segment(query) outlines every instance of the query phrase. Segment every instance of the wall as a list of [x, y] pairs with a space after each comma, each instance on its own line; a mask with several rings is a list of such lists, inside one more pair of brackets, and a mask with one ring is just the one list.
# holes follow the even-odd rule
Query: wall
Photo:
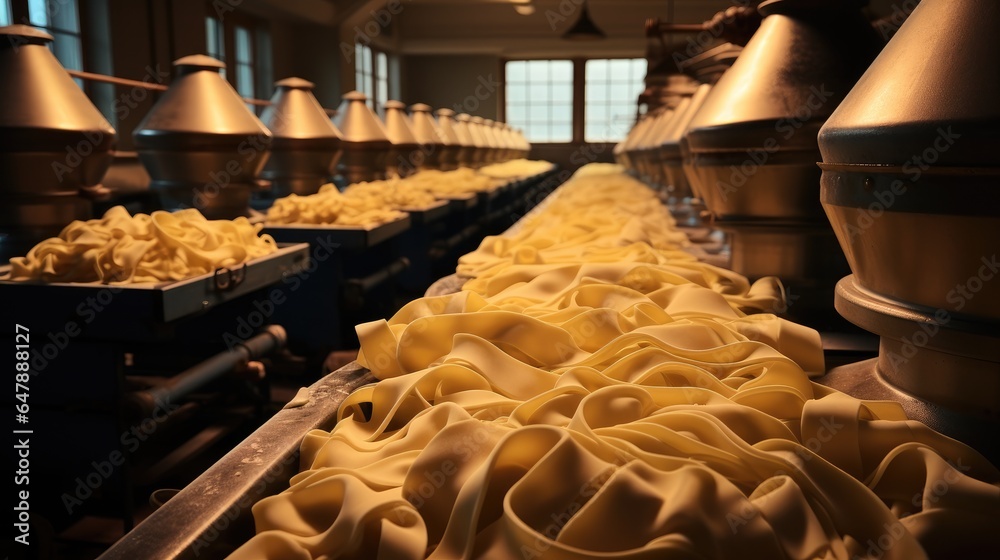
[[501, 75], [500, 58], [492, 55], [417, 55], [402, 57], [402, 81], [401, 88], [403, 100], [408, 103], [427, 103], [436, 109], [445, 107], [495, 120], [498, 114], [498, 97]]

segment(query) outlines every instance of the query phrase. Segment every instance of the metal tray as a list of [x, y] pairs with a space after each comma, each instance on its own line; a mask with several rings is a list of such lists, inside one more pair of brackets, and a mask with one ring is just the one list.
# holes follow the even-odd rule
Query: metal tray
[[223, 267], [211, 273], [176, 282], [111, 286], [99, 284], [53, 283], [9, 281], [10, 265], [0, 267], [0, 302], [44, 302], [47, 309], [58, 310], [73, 309], [91, 298], [101, 299], [110, 289], [119, 309], [128, 309], [130, 315], [164, 324], [206, 310], [228, 301], [281, 281], [283, 277], [296, 274], [309, 265], [309, 246], [304, 243], [279, 243], [277, 251], [231, 269]]
[[338, 245], [341, 249], [352, 250], [362, 250], [370, 248], [396, 236], [409, 229], [412, 220], [408, 214], [394, 221], [370, 227], [327, 225], [320, 224], [286, 225], [266, 225], [262, 233], [271, 235], [278, 242], [315, 243], [317, 239], [324, 239], [328, 243]]
[[463, 194], [444, 195], [440, 198], [449, 201], [450, 205], [453, 210], [459, 211], [468, 210], [477, 206], [479, 200], [476, 193], [467, 193]]
[[259, 500], [287, 489], [289, 478], [299, 472], [299, 447], [303, 436], [313, 429], [331, 429], [335, 423], [338, 409], [347, 396], [359, 387], [376, 381], [369, 371], [356, 363], [351, 363], [319, 380], [309, 388], [310, 400], [305, 406], [282, 410], [180, 492], [174, 496], [102, 555], [102, 560], [159, 560], [212, 559], [223, 558], [254, 535], [251, 507]]
[[438, 220], [447, 215], [450, 211], [450, 202], [447, 200], [439, 200], [429, 206], [424, 208], [403, 208], [401, 210], [409, 214], [413, 225], [424, 225]]

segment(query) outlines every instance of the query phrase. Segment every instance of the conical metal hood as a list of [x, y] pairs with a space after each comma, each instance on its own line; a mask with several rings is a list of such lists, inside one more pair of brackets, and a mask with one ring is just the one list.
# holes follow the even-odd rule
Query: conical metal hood
[[[979, 450], [997, 456], [1000, 449], [990, 428], [1000, 421], [1000, 159], [1000, 72], [996, 61], [1000, 60], [1000, 3], [988, 0], [922, 0], [818, 134], [823, 158], [821, 200], [854, 273], [837, 284], [836, 309], [853, 323], [880, 336], [879, 361], [865, 373], [863, 388], [889, 385], [887, 394], [904, 395], [908, 414], [952, 436], [978, 439]], [[873, 396], [857, 390], [861, 399]]]
[[344, 94], [334, 121], [341, 133], [343, 153], [340, 166], [341, 171], [348, 183], [354, 183], [385, 178], [387, 154], [392, 147], [384, 127], [367, 103], [367, 97], [362, 93], [353, 91]]
[[471, 116], [469, 119], [469, 131], [474, 146], [472, 164], [474, 168], [479, 168], [488, 163], [489, 151], [489, 144], [482, 130], [483, 124], [483, 118], [478, 116]]
[[696, 171], [703, 187], [720, 190], [709, 210], [723, 220], [769, 219], [823, 224], [824, 220], [815, 187], [819, 183], [817, 131], [871, 62], [882, 43], [859, 9], [862, 2], [841, 2], [834, 0], [772, 0], [759, 6], [764, 17], [760, 27], [731, 68], [719, 80], [692, 121], [687, 137]]
[[455, 116], [455, 129], [456, 135], [459, 140], [460, 149], [457, 156], [457, 162], [460, 167], [474, 167], [475, 141], [474, 143], [469, 126], [471, 117], [466, 113], [462, 113]]
[[433, 117], [431, 113], [432, 108], [428, 105], [422, 103], [418, 103], [410, 106], [415, 136], [427, 155], [423, 167], [436, 170], [441, 168], [444, 143], [443, 135]]
[[4, 259], [22, 254], [35, 242], [56, 233], [72, 220], [90, 218], [91, 208], [86, 199], [75, 195], [93, 196], [102, 190], [93, 188], [100, 183], [112, 159], [111, 152], [116, 142], [116, 132], [63, 68], [47, 46], [53, 40], [49, 34], [28, 26], [14, 25], [0, 28], [0, 173], [0, 235], [0, 256]]
[[461, 147], [461, 143], [456, 128], [456, 123], [454, 119], [455, 113], [452, 109], [443, 108], [436, 111], [438, 129], [441, 133], [442, 144], [440, 161], [440, 166], [441, 170], [452, 170], [457, 169]]
[[384, 104], [385, 112], [385, 125], [387, 136], [392, 144], [387, 164], [389, 175], [404, 176], [412, 174], [424, 162], [425, 154], [417, 140], [410, 119], [405, 112], [406, 104], [395, 100], [389, 100]]
[[322, 185], [331, 179], [340, 156], [340, 133], [313, 94], [314, 84], [301, 78], [292, 77], [275, 82], [276, 91], [271, 100], [271, 105], [265, 109], [261, 117], [262, 121], [272, 133], [271, 154], [260, 176], [272, 182], [271, 192], [273, 197], [282, 197], [290, 194], [307, 195], [316, 193]]
[[167, 210], [193, 206], [212, 219], [229, 219], [248, 214], [250, 193], [256, 186], [255, 179], [266, 162], [271, 141], [271, 133], [247, 107], [241, 97], [219, 73], [226, 65], [215, 59], [200, 54], [175, 60], [175, 79], [134, 131], [133, 136], [140, 158], [151, 178], [151, 188], [160, 192], [161, 203]]

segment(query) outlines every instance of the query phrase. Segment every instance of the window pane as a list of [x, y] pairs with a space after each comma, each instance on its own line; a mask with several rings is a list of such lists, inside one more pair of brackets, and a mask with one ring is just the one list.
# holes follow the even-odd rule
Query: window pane
[[534, 82], [528, 85], [528, 98], [531, 103], [546, 103], [550, 100], [549, 97], [550, 86], [546, 83], [534, 83]]
[[254, 97], [254, 92], [253, 67], [246, 64], [237, 64], [237, 91], [244, 97]]
[[607, 118], [608, 110], [607, 106], [602, 104], [588, 103], [585, 108], [585, 122], [590, 122], [594, 120], [603, 120]]
[[508, 105], [513, 104], [519, 104], [527, 102], [527, 86], [522, 84], [512, 84], [508, 83], [506, 89], [506, 101]]
[[597, 81], [605, 81], [607, 77], [607, 72], [608, 60], [587, 60], [585, 68], [585, 72], [588, 83], [592, 80]]
[[572, 124], [569, 122], [563, 122], [561, 123], [553, 123], [550, 129], [550, 142], [568, 142], [572, 141]]
[[6, 26], [12, 24], [12, 16], [11, 11], [10, 0], [0, 0], [0, 26]]
[[[221, 22], [216, 17], [206, 17], [206, 46], [207, 54], [221, 61], [226, 62], [226, 56], [224, 38]], [[221, 74], [226, 76], [226, 69], [222, 69]]]
[[48, 0], [48, 13], [51, 26], [56, 29], [73, 33], [80, 33], [80, 27], [76, 0]]
[[610, 100], [619, 103], [627, 103], [630, 101], [636, 101], [640, 91], [636, 91], [636, 85], [623, 82], [610, 83]]
[[355, 64], [356, 72], [360, 74], [364, 70], [363, 55], [363, 46], [359, 44], [356, 44], [355, 53]]
[[527, 116], [528, 120], [538, 122], [547, 122], [550, 118], [550, 111], [551, 107], [545, 104], [534, 104], [527, 107]]
[[381, 79], [386, 79], [388, 75], [387, 62], [387, 54], [380, 52], [377, 55], [377, 62], [376, 75]]
[[507, 105], [506, 120], [509, 122], [524, 122], [527, 117], [527, 108], [522, 105]]
[[28, 3], [29, 19], [31, 24], [38, 26], [47, 27], [49, 26], [48, 8], [46, 0], [29, 0]]
[[511, 61], [506, 63], [506, 81], [509, 83], [520, 83], [526, 81], [527, 78], [526, 73], [526, 61]]
[[573, 63], [570, 61], [551, 61], [549, 65], [549, 70], [552, 81], [558, 83], [567, 83], [571, 84], [573, 80]]
[[552, 121], [565, 122], [572, 122], [572, 107], [571, 103], [566, 105], [552, 105], [550, 113], [550, 118]]
[[528, 68], [527, 75], [528, 81], [534, 83], [543, 83], [548, 82], [550, 77], [549, 70], [549, 61], [527, 61]]
[[620, 141], [631, 127], [636, 111], [637, 99], [643, 88], [642, 77], [646, 70], [646, 59], [609, 59], [588, 61], [585, 68], [586, 87], [584, 139], [588, 142], [611, 142]]
[[52, 31], [54, 41], [52, 45], [53, 52], [62, 65], [68, 69], [79, 70], [83, 70], [81, 39], [75, 35]]
[[559, 84], [552, 86], [551, 91], [552, 101], [555, 103], [564, 103], [570, 106], [572, 105], [573, 93], [573, 87], [571, 82], [567, 84]]
[[608, 99], [608, 85], [605, 83], [588, 83], [585, 92], [587, 105], [596, 104], [604, 104]]
[[573, 62], [568, 60], [530, 60], [526, 61], [510, 61], [505, 65], [506, 97], [506, 119], [513, 127], [523, 129], [526, 138], [532, 142], [568, 142], [572, 140], [573, 72]]
[[362, 50], [363, 58], [362, 63], [365, 74], [370, 74], [372, 71], [372, 51], [370, 47], [364, 46]]
[[250, 33], [246, 28], [239, 26], [235, 26], [235, 56], [237, 64], [253, 64], [253, 54]]

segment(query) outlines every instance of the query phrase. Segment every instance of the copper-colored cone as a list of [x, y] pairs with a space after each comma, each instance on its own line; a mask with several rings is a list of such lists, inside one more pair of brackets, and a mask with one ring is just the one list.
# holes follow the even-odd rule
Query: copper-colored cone
[[440, 169], [445, 145], [443, 135], [433, 117], [431, 113], [432, 108], [428, 104], [418, 103], [410, 106], [415, 135], [426, 156], [421, 167], [432, 169]]
[[263, 113], [261, 118], [272, 134], [271, 154], [260, 176], [272, 182], [272, 193], [274, 197], [281, 197], [293, 193], [301, 195], [313, 194], [331, 178], [340, 155], [340, 133], [330, 120], [312, 92], [315, 84], [295, 77], [275, 82], [276, 90], [271, 100], [272, 104]]
[[392, 144], [392, 148], [387, 161], [387, 171], [390, 175], [401, 176], [406, 176], [410, 174], [423, 164], [426, 154], [421, 148], [414, 133], [413, 126], [405, 112], [406, 104], [393, 100], [385, 102], [385, 125], [387, 136]]
[[195, 207], [208, 217], [215, 219], [229, 219], [249, 213], [250, 194], [255, 185], [255, 179], [266, 162], [271, 141], [270, 132], [245, 105], [243, 100], [218, 71], [226, 66], [219, 61], [203, 55], [194, 55], [175, 60], [175, 79], [134, 131], [133, 136], [140, 158], [151, 178], [151, 188], [159, 191], [161, 203], [167, 208]]
[[334, 121], [341, 132], [343, 153], [340, 166], [341, 172], [349, 183], [380, 179], [385, 177], [386, 161], [391, 145], [384, 127], [367, 103], [367, 97], [360, 92], [352, 91], [342, 96], [343, 100]]
[[22, 25], [0, 27], [0, 171], [0, 233], [10, 236], [0, 246], [0, 258], [6, 259], [24, 252], [37, 241], [56, 233], [72, 220], [90, 218], [90, 203], [76, 193], [90, 194], [100, 182], [112, 159], [111, 153], [116, 141], [115, 131], [63, 68], [47, 46], [52, 40], [51, 36], [37, 29]]

